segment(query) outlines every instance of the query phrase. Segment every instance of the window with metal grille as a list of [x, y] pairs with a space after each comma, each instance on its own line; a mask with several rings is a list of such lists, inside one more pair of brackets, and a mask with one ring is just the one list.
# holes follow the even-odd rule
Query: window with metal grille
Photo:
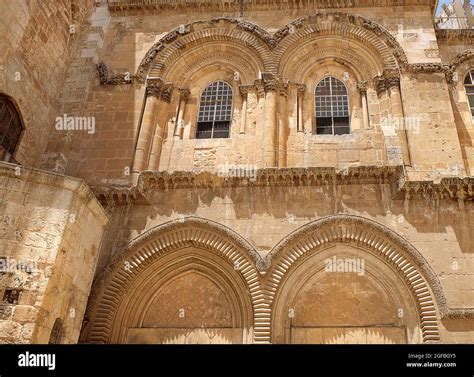
[[474, 70], [469, 72], [468, 73], [465, 78], [464, 83], [465, 88], [468, 99], [468, 102], [471, 113], [471, 115], [474, 119]]
[[213, 138], [228, 138], [230, 134], [230, 128], [232, 117], [232, 104], [233, 94], [231, 86], [225, 82], [221, 81], [217, 81], [210, 84], [203, 92], [201, 96], [200, 104], [197, 122], [196, 135], [196, 139]]
[[13, 160], [13, 156], [19, 141], [23, 128], [20, 116], [11, 100], [6, 96], [0, 94], [0, 160], [7, 161]]
[[63, 336], [64, 329], [62, 320], [58, 317], [55, 321], [50, 335], [49, 344], [60, 344]]
[[349, 101], [346, 87], [343, 82], [334, 77], [327, 77], [319, 82], [315, 89], [316, 128], [316, 134], [324, 134], [337, 135], [350, 133], [349, 106]]

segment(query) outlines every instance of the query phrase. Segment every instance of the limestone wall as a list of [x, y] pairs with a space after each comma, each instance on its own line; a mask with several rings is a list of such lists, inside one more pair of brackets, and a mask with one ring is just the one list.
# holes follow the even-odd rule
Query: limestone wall
[[0, 168], [0, 248], [1, 252], [0, 259], [1, 266], [0, 275], [0, 343], [47, 343], [55, 320], [59, 318], [63, 321], [64, 331], [62, 342], [67, 343], [77, 342], [97, 260], [102, 234], [108, 219], [95, 198], [82, 181], [70, 178], [7, 164], [2, 164]]
[[[210, 179], [204, 181], [206, 187], [194, 188], [166, 188], [150, 187], [146, 195], [149, 205], [141, 204], [120, 205], [107, 207], [111, 217], [111, 225], [102, 246], [97, 274], [124, 252], [130, 242], [151, 229], [170, 221], [178, 222], [192, 216], [214, 221], [227, 227], [249, 242], [264, 257], [280, 243], [301, 226], [334, 214], [354, 214], [384, 225], [405, 239], [419, 251], [439, 280], [450, 309], [472, 308], [474, 304], [474, 259], [472, 253], [474, 221], [472, 203], [450, 199], [394, 199], [389, 183], [359, 182], [349, 179], [350, 184], [335, 184], [328, 177], [328, 184], [315, 185], [280, 185], [260, 187], [220, 187]], [[440, 322], [441, 342], [472, 342], [474, 327], [472, 319], [445, 319]]]
[[18, 108], [25, 126], [25, 131], [15, 158], [22, 164], [38, 167], [40, 162], [39, 157], [44, 150], [55, 118], [58, 113], [58, 98], [64, 82], [64, 76], [69, 66], [69, 58], [74, 49], [74, 43], [80, 31], [82, 22], [94, 0], [74, 1], [34, 1], [16, 0], [14, 1], [1, 1], [0, 12], [5, 15], [0, 21], [0, 33], [2, 37], [0, 43], [0, 92], [11, 97]]
[[[81, 131], [52, 133], [43, 166], [46, 170], [58, 165], [69, 174], [82, 177], [94, 185], [120, 184], [130, 186], [132, 168], [145, 102], [145, 85], [136, 82], [119, 85], [101, 85], [94, 66], [100, 61], [106, 62], [109, 78], [135, 74], [146, 54], [155, 43], [172, 30], [196, 21], [216, 17], [236, 17], [235, 12], [216, 9], [163, 9], [158, 13], [138, 11], [111, 11], [103, 4], [95, 8], [82, 34], [73, 61], [67, 73], [66, 85], [61, 98], [63, 112], [71, 115], [95, 117], [96, 126], [94, 135]], [[263, 115], [265, 110], [264, 99], [252, 92], [247, 95], [246, 130], [242, 133], [242, 105], [237, 82], [233, 79], [235, 71], [241, 72], [242, 84], [250, 84], [259, 77], [249, 60], [228, 47], [225, 51], [210, 50], [201, 56], [197, 52], [173, 64], [175, 83], [190, 89], [190, 95], [184, 111], [185, 132], [179, 140], [174, 137], [179, 105], [179, 90], [173, 90], [169, 106], [159, 104], [155, 112], [164, 131], [158, 170], [186, 170], [190, 171], [215, 170], [217, 164], [253, 164], [257, 167], [263, 167], [265, 127]], [[286, 154], [286, 166], [334, 166], [340, 168], [357, 165], [372, 165], [391, 164], [388, 150], [393, 149], [380, 130], [381, 118], [393, 113], [387, 110], [392, 104], [376, 94], [374, 89], [368, 89], [369, 123], [364, 125], [362, 100], [356, 88], [359, 78], [349, 70], [350, 105], [352, 133], [351, 137], [322, 137], [314, 135], [314, 104], [313, 93], [316, 75], [306, 82], [307, 87], [303, 107], [303, 130], [297, 130], [296, 88], [289, 88], [285, 117], [279, 104], [277, 118], [288, 122], [288, 128], [277, 151], [284, 150]], [[433, 175], [470, 174], [470, 168], [460, 149], [459, 136], [455, 126], [446, 82], [443, 74], [433, 73], [425, 75], [414, 73], [403, 76], [401, 84], [402, 112], [421, 127], [421, 132], [408, 130], [408, 151], [404, 152], [406, 164], [413, 167], [412, 179], [432, 179]], [[403, 49], [409, 64], [441, 62], [430, 6], [410, 6], [392, 7], [388, 14], [385, 7], [375, 8], [323, 9], [322, 13], [340, 12], [362, 16], [385, 27]], [[233, 119], [230, 140], [195, 140], [194, 135], [200, 94], [206, 84], [218, 77], [232, 83], [234, 91]], [[245, 19], [273, 33], [293, 20], [317, 13], [317, 10], [270, 10], [252, 9], [245, 12]], [[218, 62], [218, 55], [229, 54], [228, 65], [221, 62], [216, 66], [201, 67], [194, 76], [186, 78], [187, 71], [192, 71], [195, 64], [215, 53]], [[354, 64], [361, 68], [364, 64], [353, 60]], [[354, 45], [350, 48], [359, 53], [358, 47]], [[466, 144], [471, 136], [463, 136]]]

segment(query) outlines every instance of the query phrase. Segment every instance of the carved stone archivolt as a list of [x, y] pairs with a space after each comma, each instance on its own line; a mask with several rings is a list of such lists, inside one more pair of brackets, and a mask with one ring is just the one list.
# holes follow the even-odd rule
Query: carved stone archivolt
[[97, 343], [109, 343], [115, 326], [121, 326], [113, 321], [121, 297], [126, 294], [128, 287], [158, 259], [172, 257], [173, 253], [188, 247], [195, 247], [205, 250], [228, 266], [236, 266], [249, 292], [253, 309], [254, 342], [271, 342], [272, 311], [284, 280], [304, 260], [311, 255], [322, 251], [334, 244], [345, 244], [354, 246], [378, 258], [385, 266], [389, 266], [407, 286], [414, 301], [423, 342], [439, 342], [439, 331], [438, 322], [440, 318], [473, 317], [473, 308], [459, 309], [449, 308], [437, 275], [416, 248], [402, 237], [383, 225], [361, 216], [336, 214], [308, 223], [290, 234], [277, 243], [266, 257], [262, 258], [250, 243], [229, 228], [209, 220], [195, 217], [184, 217], [152, 228], [129, 243], [124, 251], [104, 270], [94, 284], [87, 312], [91, 325], [86, 341]]
[[[474, 50], [470, 49], [471, 50], [466, 50], [459, 54], [453, 59], [452, 59], [448, 65], [448, 69], [445, 72], [448, 84], [453, 84], [455, 80], [454, 79], [454, 75], [458, 70], [462, 70], [461, 67], [465, 64], [467, 64], [469, 70], [474, 68]], [[466, 72], [462, 72], [463, 74]]]
[[359, 216], [349, 215], [334, 215], [306, 224], [286, 237], [272, 249], [267, 258], [271, 268], [267, 273], [272, 284], [265, 286], [265, 292], [268, 299], [273, 303], [282, 282], [286, 277], [302, 259], [307, 259], [310, 255], [323, 250], [331, 244], [338, 243], [353, 245], [372, 253], [395, 269], [402, 280], [408, 283], [411, 293], [417, 304], [419, 318], [423, 341], [439, 341], [438, 319], [436, 304], [445, 309], [446, 303], [437, 275], [418, 251], [404, 239], [389, 229], [375, 222]]
[[260, 284], [258, 270], [264, 268], [263, 261], [251, 244], [228, 228], [212, 221], [193, 217], [188, 217], [164, 224], [150, 230], [133, 240], [127, 247], [124, 253], [119, 256], [103, 271], [94, 284], [87, 314], [92, 323], [88, 336], [88, 341], [95, 343], [105, 343], [110, 342], [113, 329], [114, 316], [119, 306], [118, 298], [124, 295], [130, 284], [158, 259], [185, 247], [194, 247], [205, 250], [217, 257], [222, 263], [226, 263], [241, 276], [250, 295], [253, 309], [254, 342], [267, 340], [265, 335], [268, 331], [268, 325], [259, 314], [264, 310], [264, 296]]
[[294, 21], [278, 30], [275, 34], [271, 34], [259, 26], [248, 21], [234, 18], [219, 18], [203, 21], [199, 21], [177, 28], [158, 41], [146, 54], [141, 63], [135, 76], [137, 81], [142, 83], [153, 65], [163, 67], [166, 60], [174, 55], [177, 50], [188, 44], [207, 38], [224, 43], [245, 44], [241, 46], [252, 52], [256, 60], [262, 62], [264, 72], [276, 74], [281, 56], [292, 46], [297, 46], [301, 41], [302, 37], [306, 38], [320, 34], [324, 35], [339, 34], [350, 35], [371, 47], [391, 68], [403, 67], [407, 65], [407, 59], [401, 47], [393, 36], [384, 28], [380, 25], [363, 17], [339, 13], [324, 14], [320, 13], [312, 16]]

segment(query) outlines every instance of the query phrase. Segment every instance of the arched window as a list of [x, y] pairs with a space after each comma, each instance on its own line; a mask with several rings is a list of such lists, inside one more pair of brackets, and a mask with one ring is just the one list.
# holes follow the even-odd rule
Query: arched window
[[223, 81], [217, 81], [210, 84], [203, 92], [201, 96], [200, 104], [197, 122], [196, 139], [213, 138], [228, 138], [230, 134], [230, 128], [232, 117], [232, 103], [233, 95], [231, 86]]
[[58, 318], [55, 321], [50, 335], [49, 344], [60, 344], [63, 336], [64, 330], [62, 319]]
[[471, 115], [474, 119], [474, 71], [470, 71], [466, 76], [464, 82], [465, 89], [467, 94], [469, 107], [471, 112]]
[[12, 101], [6, 96], [0, 94], [0, 160], [5, 161], [12, 161], [14, 153], [18, 144], [23, 127], [20, 117]]
[[334, 77], [327, 77], [320, 81], [315, 90], [316, 127], [316, 134], [324, 134], [337, 135], [350, 133], [349, 108], [349, 102], [346, 88], [343, 82]]

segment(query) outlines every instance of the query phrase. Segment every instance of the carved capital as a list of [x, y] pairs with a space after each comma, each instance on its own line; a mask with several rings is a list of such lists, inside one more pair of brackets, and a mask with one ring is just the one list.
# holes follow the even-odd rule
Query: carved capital
[[181, 100], [186, 102], [188, 99], [190, 94], [190, 90], [186, 88], [178, 88], [178, 90], [180, 93], [180, 98]]
[[384, 70], [384, 72], [379, 76], [374, 77], [374, 83], [377, 93], [379, 94], [387, 90], [392, 87], [399, 87], [400, 83], [400, 76], [398, 71], [396, 70]]
[[357, 83], [357, 90], [358, 90], [360, 94], [365, 95], [367, 93], [368, 85], [368, 81], [361, 81]]
[[306, 90], [306, 85], [304, 84], [298, 84], [296, 85], [297, 91], [297, 96], [300, 97], [304, 97]]
[[286, 99], [288, 96], [288, 90], [289, 86], [287, 82], [280, 81], [278, 85], [278, 92], [280, 96], [284, 96]]
[[172, 95], [173, 88], [172, 84], [164, 84], [160, 95], [160, 99], [166, 102], [170, 103]]
[[262, 80], [265, 92], [273, 91], [277, 91], [279, 86], [279, 81], [277, 76], [271, 73], [262, 73]]
[[243, 100], [247, 99], [248, 92], [254, 88], [254, 86], [252, 85], [239, 85], [239, 91], [241, 96]]
[[157, 98], [159, 98], [162, 89], [163, 83], [162, 79], [158, 78], [156, 79], [151, 79], [147, 80], [146, 92], [146, 96], [148, 97], [153, 96]]
[[257, 80], [255, 80], [254, 85], [256, 91], [259, 97], [260, 95], [260, 97], [264, 96], [265, 90], [265, 89], [264, 85], [263, 80], [259, 79]]

